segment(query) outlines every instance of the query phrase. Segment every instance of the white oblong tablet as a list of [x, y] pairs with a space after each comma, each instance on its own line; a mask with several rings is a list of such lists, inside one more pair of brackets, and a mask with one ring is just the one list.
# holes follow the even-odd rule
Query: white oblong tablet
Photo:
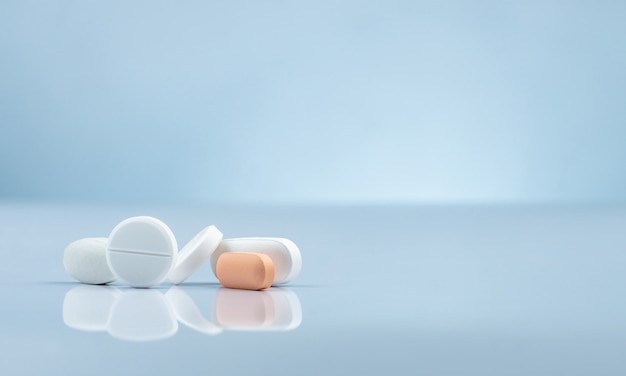
[[204, 317], [190, 296], [181, 288], [177, 286], [172, 286], [165, 295], [166, 298], [170, 303], [179, 322], [199, 332], [210, 335], [215, 335], [220, 334], [223, 330]]
[[286, 331], [296, 329], [302, 323], [302, 311], [299, 299], [295, 293], [289, 289], [273, 287], [262, 291], [256, 291], [221, 288], [216, 295], [214, 305], [214, 319], [217, 325], [229, 330], [270, 331]]
[[95, 238], [85, 238], [73, 242], [67, 246], [64, 252], [63, 264], [66, 271], [69, 275], [81, 282], [89, 284], [103, 284], [115, 281], [115, 277], [108, 264], [106, 258], [107, 238], [99, 237]]
[[194, 273], [211, 255], [219, 245], [224, 235], [213, 225], [205, 228], [201, 231], [190, 241], [186, 244], [178, 254], [176, 263], [170, 272], [168, 278], [173, 284], [178, 284], [182, 282]]
[[175, 262], [177, 254], [177, 245], [175, 237], [169, 227], [156, 218], [145, 216], [127, 218], [116, 226], [110, 234], [106, 254], [108, 265], [115, 276], [132, 287], [149, 287], [159, 284], [166, 278]]
[[65, 296], [63, 303], [63, 319], [65, 324], [69, 327], [84, 331], [106, 331], [110, 311], [112, 306], [121, 293], [117, 288], [109, 286], [96, 286], [80, 285], [68, 291]]
[[275, 275], [273, 285], [287, 283], [295, 279], [300, 274], [302, 263], [302, 259], [300, 251], [296, 245], [290, 240], [283, 238], [254, 237], [248, 238], [239, 238], [223, 239], [219, 246], [211, 256], [211, 264], [213, 272], [217, 275], [216, 270], [217, 261], [220, 255], [226, 252], [243, 252], [262, 253], [267, 255], [272, 259], [275, 269]]
[[151, 341], [164, 339], [172, 336], [178, 331], [178, 324], [172, 308], [162, 293], [156, 290], [130, 290], [122, 294], [112, 306], [107, 326], [108, 332], [112, 337], [129, 341]]

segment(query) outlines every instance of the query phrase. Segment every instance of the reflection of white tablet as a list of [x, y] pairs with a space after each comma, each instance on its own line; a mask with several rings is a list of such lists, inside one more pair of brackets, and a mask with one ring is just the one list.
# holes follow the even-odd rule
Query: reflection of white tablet
[[275, 268], [275, 276], [273, 285], [287, 283], [295, 279], [299, 275], [302, 264], [302, 260], [300, 251], [296, 245], [290, 240], [283, 238], [275, 238], [255, 237], [253, 238], [239, 238], [223, 239], [217, 249], [211, 256], [211, 263], [212, 269], [215, 275], [217, 261], [220, 255], [225, 252], [251, 252], [267, 254], [273, 261]]
[[63, 319], [66, 325], [72, 328], [85, 331], [106, 331], [111, 308], [118, 298], [122, 293], [116, 287], [104, 286], [80, 285], [72, 289], [66, 293], [63, 304]]
[[174, 311], [165, 297], [160, 291], [147, 289], [137, 289], [128, 291], [119, 296], [111, 309], [107, 327], [109, 333], [112, 337], [129, 341], [151, 341], [163, 339], [173, 336], [178, 331], [178, 323]]
[[216, 326], [204, 317], [191, 297], [185, 291], [185, 290], [177, 286], [172, 286], [165, 295], [166, 298], [171, 305], [179, 322], [199, 332], [211, 335], [221, 334], [222, 330], [221, 328]]

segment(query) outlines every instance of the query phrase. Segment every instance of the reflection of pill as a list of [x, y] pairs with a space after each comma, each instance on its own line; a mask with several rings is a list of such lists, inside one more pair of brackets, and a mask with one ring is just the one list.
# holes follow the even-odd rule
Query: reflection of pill
[[214, 302], [213, 320], [219, 326], [229, 330], [243, 330], [262, 331], [291, 330], [296, 328], [302, 323], [302, 311], [300, 302], [295, 292], [285, 288], [272, 287], [262, 291], [251, 291], [223, 288], [219, 289]]
[[109, 317], [109, 313], [112, 306], [121, 293], [118, 289], [108, 286], [79, 285], [66, 293], [63, 303], [63, 319], [66, 325], [72, 328], [85, 331], [106, 331]]
[[275, 307], [273, 303], [271, 295], [267, 291], [251, 291], [227, 289], [220, 289], [216, 298], [216, 303], [214, 309], [215, 315], [214, 320], [222, 327], [231, 329], [247, 330], [245, 329], [261, 330], [265, 329], [273, 323], [275, 316]]
[[169, 228], [161, 221], [152, 217], [143, 216], [129, 218], [117, 225], [110, 234], [106, 256], [108, 264], [114, 274], [121, 280], [134, 287], [149, 287], [161, 283], [167, 276], [176, 260], [178, 251], [175, 237]]
[[63, 264], [67, 273], [79, 281], [84, 283], [93, 284], [104, 284], [114, 281], [115, 277], [108, 266], [106, 258], [107, 238], [86, 238], [75, 241], [68, 245], [64, 252]]
[[224, 287], [251, 290], [261, 290], [270, 287], [274, 279], [274, 265], [271, 258], [267, 255], [259, 253], [249, 253], [229, 252], [221, 255], [217, 261], [216, 272], [218, 278], [220, 282]]
[[[172, 286], [165, 295], [165, 297], [170, 304], [179, 322], [197, 331], [210, 335], [216, 335], [221, 333], [222, 329], [211, 322], [204, 317], [196, 305], [193, 299], [189, 296], [185, 290], [177, 286]], [[236, 291], [243, 291], [241, 290], [235, 290], [225, 289], [223, 290]]]
[[129, 290], [120, 295], [111, 308], [107, 325], [107, 331], [112, 337], [129, 341], [151, 341], [164, 339], [172, 336], [178, 331], [178, 322], [171, 306], [162, 293], [156, 290]]

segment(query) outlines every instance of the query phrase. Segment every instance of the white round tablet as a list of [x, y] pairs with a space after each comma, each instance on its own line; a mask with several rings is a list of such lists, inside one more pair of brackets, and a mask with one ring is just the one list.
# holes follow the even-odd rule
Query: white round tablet
[[286, 283], [295, 279], [300, 274], [302, 263], [302, 259], [300, 251], [296, 245], [291, 241], [284, 238], [252, 237], [250, 238], [239, 238], [223, 239], [219, 246], [211, 256], [211, 264], [214, 274], [216, 274], [216, 267], [218, 258], [225, 252], [245, 252], [262, 253], [267, 255], [272, 259], [275, 269], [275, 275], [273, 285]]
[[211, 255], [219, 245], [223, 237], [222, 233], [214, 226], [210, 226], [205, 228], [195, 236], [192, 240], [188, 242], [178, 254], [176, 263], [167, 278], [174, 284], [178, 284], [182, 282], [194, 273]]
[[89, 284], [103, 284], [113, 282], [115, 278], [108, 265], [106, 257], [107, 242], [107, 238], [85, 238], [73, 242], [67, 246], [64, 252], [63, 264], [66, 271], [69, 275], [81, 282]]
[[139, 216], [126, 219], [116, 226], [110, 234], [106, 254], [108, 265], [115, 276], [132, 287], [149, 287], [159, 284], [166, 278], [175, 262], [177, 254], [177, 245], [175, 237], [169, 227], [156, 218], [145, 216]]

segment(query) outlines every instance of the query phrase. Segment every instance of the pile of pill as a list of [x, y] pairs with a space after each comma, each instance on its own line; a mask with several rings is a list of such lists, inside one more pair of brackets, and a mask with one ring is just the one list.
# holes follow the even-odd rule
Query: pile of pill
[[222, 233], [214, 226], [208, 226], [201, 231], [179, 251], [175, 236], [166, 224], [155, 218], [147, 216], [127, 218], [114, 228], [108, 238], [84, 238], [71, 243], [65, 248], [63, 264], [68, 274], [79, 281], [88, 284], [106, 284], [118, 280], [133, 287], [144, 288], [155, 286], [167, 279], [174, 284], [179, 284], [188, 278], [205, 262], [210, 259], [213, 272], [224, 287], [249, 290], [262, 290], [274, 285], [288, 283], [297, 277], [301, 269], [302, 259], [298, 247], [290, 240], [283, 238], [271, 238], [265, 237], [224, 239]]

